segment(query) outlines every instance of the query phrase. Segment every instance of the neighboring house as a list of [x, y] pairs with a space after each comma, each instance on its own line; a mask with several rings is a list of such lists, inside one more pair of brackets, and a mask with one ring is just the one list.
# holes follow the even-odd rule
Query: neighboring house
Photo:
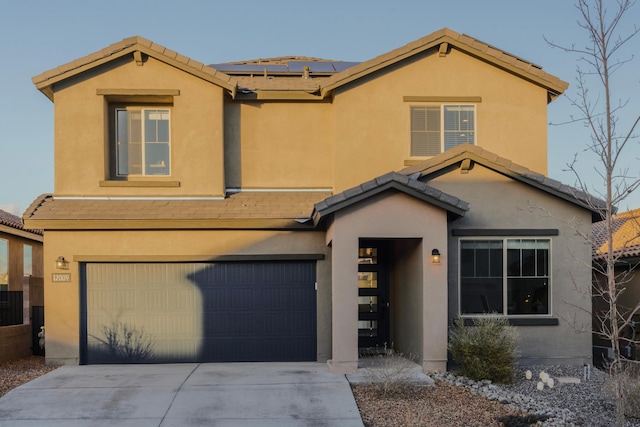
[[[0, 361], [28, 356], [32, 354], [33, 339], [32, 326], [31, 322], [33, 306], [37, 306], [40, 311], [43, 305], [43, 296], [42, 231], [24, 229], [21, 218], [0, 209]], [[39, 332], [39, 323], [35, 332]], [[36, 353], [40, 349], [33, 349]]]
[[[640, 311], [633, 312], [640, 303], [640, 208], [614, 215], [612, 219], [614, 247], [612, 253], [615, 260], [615, 273], [618, 284], [619, 297], [617, 301], [618, 309], [625, 319], [631, 319], [630, 325], [622, 331], [623, 338], [635, 340], [640, 340]], [[605, 349], [610, 348], [612, 344], [597, 333], [607, 329], [602, 329], [602, 319], [606, 319], [606, 314], [609, 309], [608, 305], [600, 296], [607, 285], [606, 268], [606, 258], [609, 252], [606, 224], [604, 220], [593, 224], [594, 300], [593, 310], [594, 320], [594, 359], [601, 359]], [[620, 345], [623, 356], [640, 360], [640, 352], [637, 345], [633, 345], [628, 341], [623, 340]]]
[[589, 234], [599, 201], [547, 177], [547, 104], [561, 94], [568, 85], [536, 65], [467, 36], [444, 29], [361, 64], [304, 57], [285, 57], [207, 66], [140, 37], [130, 38], [33, 78], [36, 87], [54, 102], [55, 140], [55, 193], [38, 197], [24, 215], [27, 226], [45, 229], [47, 357], [50, 364], [207, 361], [327, 361], [333, 372], [353, 372], [357, 367], [360, 348], [390, 347], [417, 356], [425, 370], [446, 369], [448, 327], [458, 314], [473, 317], [495, 312], [507, 316], [520, 330], [521, 358], [538, 363], [583, 363], [591, 360], [591, 335], [574, 333], [576, 322], [591, 327], [591, 315], [574, 307], [589, 305], [591, 247], [576, 236]]

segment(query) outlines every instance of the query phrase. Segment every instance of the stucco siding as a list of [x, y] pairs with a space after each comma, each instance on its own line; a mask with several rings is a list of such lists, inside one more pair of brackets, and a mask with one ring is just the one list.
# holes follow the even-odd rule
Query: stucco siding
[[[324, 234], [320, 232], [236, 231], [179, 230], [175, 231], [87, 231], [47, 232], [45, 239], [45, 258], [53, 260], [61, 255], [70, 261], [71, 282], [51, 282], [52, 273], [60, 273], [52, 263], [45, 266], [45, 297], [47, 333], [47, 359], [50, 364], [78, 364], [80, 360], [80, 340], [81, 300], [80, 289], [81, 283], [80, 262], [129, 262], [214, 261], [220, 256], [235, 255], [308, 254], [325, 256]], [[318, 360], [326, 360], [330, 352], [331, 339], [329, 327], [326, 323], [330, 315], [330, 264], [321, 258], [317, 263]]]
[[410, 158], [410, 106], [423, 103], [405, 101], [404, 96], [457, 97], [481, 97], [481, 102], [477, 103], [477, 145], [543, 174], [547, 172], [547, 92], [543, 89], [456, 50], [452, 49], [446, 57], [439, 57], [436, 50], [431, 51], [352, 83], [339, 90], [334, 97], [335, 131], [335, 188], [340, 191], [388, 171], [401, 169]]
[[430, 182], [433, 186], [456, 195], [469, 202], [471, 209], [465, 216], [449, 224], [449, 316], [451, 321], [459, 312], [458, 302], [459, 270], [459, 237], [452, 236], [452, 229], [468, 229], [535, 230], [550, 229], [557, 230], [557, 235], [549, 236], [551, 240], [551, 315], [546, 317], [558, 320], [559, 325], [530, 326], [520, 326], [519, 349], [523, 360], [544, 363], [582, 363], [591, 361], [591, 302], [590, 298], [591, 280], [590, 260], [592, 247], [579, 235], [588, 235], [591, 228], [591, 213], [588, 211], [476, 165], [468, 174], [462, 174], [457, 170]]
[[[140, 67], [134, 61], [121, 59], [95, 69], [88, 73], [56, 85], [54, 110], [55, 124], [54, 129], [55, 147], [54, 151], [55, 169], [54, 193], [59, 196], [218, 196], [224, 195], [223, 120], [223, 89], [149, 57]], [[124, 187], [102, 186], [100, 182], [111, 180], [109, 138], [109, 95], [99, 95], [98, 90], [106, 91], [115, 90], [134, 93], [140, 89], [160, 92], [178, 90], [180, 95], [173, 96], [171, 110], [171, 176], [130, 177], [128, 181], [172, 181], [180, 184], [166, 187]], [[142, 98], [134, 96], [122, 96], [132, 104], [140, 105]], [[143, 99], [148, 103], [153, 97]]]
[[332, 107], [330, 103], [270, 102], [251, 102], [231, 103], [227, 102], [225, 109], [225, 151], [228, 182], [227, 187], [263, 188], [333, 188], [332, 158], [334, 141]]

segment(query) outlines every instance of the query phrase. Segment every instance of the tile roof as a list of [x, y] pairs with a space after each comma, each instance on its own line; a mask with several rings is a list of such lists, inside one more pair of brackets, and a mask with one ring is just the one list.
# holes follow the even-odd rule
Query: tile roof
[[[633, 210], [621, 213], [612, 217], [613, 233], [614, 255], [621, 258], [630, 257], [640, 257], [640, 209]], [[593, 224], [592, 229], [592, 233], [593, 255], [594, 259], [603, 259], [609, 251], [609, 247], [607, 237], [606, 221], [604, 220]]]
[[175, 66], [221, 86], [231, 91], [235, 91], [236, 84], [231, 77], [200, 62], [187, 57], [158, 44], [139, 36], [133, 36], [122, 40], [98, 51], [52, 69], [32, 78], [32, 83], [52, 100], [53, 95], [52, 88], [53, 84], [92, 68], [136, 51], [139, 51]]
[[119, 221], [175, 221], [177, 227], [181, 221], [207, 221], [211, 222], [230, 220], [234, 221], [253, 220], [288, 220], [292, 223], [301, 223], [308, 219], [313, 204], [329, 196], [330, 192], [314, 192], [296, 191], [280, 192], [274, 191], [266, 192], [245, 192], [235, 193], [222, 200], [178, 200], [164, 199], [160, 200], [140, 199], [97, 200], [93, 199], [57, 199], [50, 194], [44, 194], [34, 201], [24, 214], [25, 221], [46, 222], [56, 221], [65, 222], [107, 221], [115, 224]]
[[24, 228], [22, 219], [19, 217], [3, 210], [0, 210], [0, 225], [3, 225], [20, 230], [26, 231], [35, 234], [42, 235], [42, 230], [30, 230]]
[[[362, 63], [329, 60], [311, 57], [295, 56], [271, 58], [206, 65], [139, 36], [126, 38], [103, 49], [33, 77], [32, 82], [47, 96], [53, 100], [53, 84], [112, 60], [138, 51], [182, 69], [228, 90], [234, 98], [239, 87], [241, 94], [265, 92], [290, 92], [301, 95], [314, 94], [313, 99], [320, 100], [327, 98], [334, 89], [430, 49], [453, 47], [545, 88], [551, 100], [565, 91], [569, 84], [545, 72], [537, 65], [466, 35], [444, 28], [431, 34]], [[304, 65], [310, 66], [310, 77], [304, 78]], [[263, 75], [266, 68], [267, 78]]]
[[405, 193], [458, 215], [462, 217], [469, 208], [468, 203], [432, 187], [410, 176], [396, 172], [391, 172], [335, 195], [315, 204], [312, 217], [316, 225], [323, 220], [326, 216], [346, 207], [351, 206], [370, 197], [391, 189]]
[[432, 158], [401, 170], [400, 173], [422, 177], [428, 177], [436, 174], [450, 166], [461, 164], [464, 160], [469, 159], [499, 173], [563, 199], [591, 211], [593, 220], [597, 221], [601, 219], [602, 211], [605, 207], [605, 202], [590, 195], [579, 189], [567, 185], [515, 163], [505, 158], [501, 157], [478, 146], [470, 144], [462, 144]]
[[443, 28], [431, 34], [367, 61], [363, 62], [335, 75], [323, 82], [323, 96], [328, 92], [344, 84], [396, 63], [404, 59], [445, 43], [515, 74], [547, 89], [551, 100], [567, 90], [568, 84], [556, 77], [543, 71], [542, 67], [471, 37], [467, 35], [461, 34], [447, 28]]

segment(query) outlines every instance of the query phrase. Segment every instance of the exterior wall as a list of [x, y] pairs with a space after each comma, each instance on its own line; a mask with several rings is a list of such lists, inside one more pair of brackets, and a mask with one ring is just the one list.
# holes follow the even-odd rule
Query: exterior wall
[[[405, 239], [394, 241], [393, 250], [393, 261], [391, 284], [392, 317], [391, 322], [391, 340], [394, 350], [400, 353], [423, 360], [422, 348], [425, 326], [423, 322], [423, 309], [422, 305], [423, 295], [423, 266], [429, 263], [430, 252], [423, 254], [422, 242], [418, 239]], [[445, 269], [443, 265], [439, 267]]]
[[545, 175], [547, 171], [547, 92], [543, 89], [456, 50], [452, 49], [446, 57], [439, 57], [436, 49], [417, 58], [376, 73], [369, 77], [340, 89], [334, 97], [335, 135], [335, 190], [340, 191], [390, 171], [402, 169], [410, 159], [410, 107], [416, 103], [402, 101], [404, 96], [465, 97], [482, 97], [476, 108], [477, 145]]
[[[54, 94], [55, 140], [55, 173], [54, 192], [56, 196], [219, 196], [224, 195], [223, 120], [223, 92], [221, 88], [149, 57], [142, 66], [137, 66], [135, 61], [123, 58], [111, 64], [102, 66], [56, 85]], [[140, 186], [105, 186], [99, 183], [110, 179], [108, 96], [98, 95], [96, 90], [179, 90], [180, 94], [173, 97], [173, 105], [171, 113], [171, 177], [131, 177], [126, 184], [131, 185], [132, 181], [179, 182], [178, 186], [156, 187]], [[133, 103], [142, 98], [131, 97]]]
[[[308, 254], [327, 254], [324, 242], [324, 233], [318, 232], [195, 230], [161, 231], [47, 231], [45, 238], [45, 260], [54, 260], [59, 256], [63, 256], [70, 261], [71, 282], [51, 282], [52, 273], [60, 273], [52, 262], [45, 265], [45, 296], [46, 352], [48, 364], [78, 364], [80, 353], [80, 263], [92, 261], [99, 262], [134, 262], [201, 261], [223, 255]], [[318, 260], [317, 268], [318, 296], [317, 300], [318, 326], [318, 360], [325, 361], [330, 353], [330, 328], [326, 323], [330, 317], [330, 263], [324, 260]]]
[[332, 105], [328, 103], [280, 102], [246, 102], [228, 101], [225, 106], [225, 166], [227, 187], [236, 188], [333, 188], [333, 126]]
[[[552, 242], [551, 255], [551, 318], [558, 318], [559, 326], [519, 326], [520, 336], [519, 347], [522, 361], [553, 364], [572, 363], [579, 364], [591, 361], [591, 293], [590, 244], [578, 235], [589, 235], [591, 228], [591, 216], [589, 212], [495, 173], [477, 164], [467, 175], [456, 170], [429, 183], [435, 187], [455, 195], [470, 203], [471, 209], [464, 217], [449, 224], [449, 229], [479, 228], [484, 229], [558, 229], [559, 235], [550, 237]], [[449, 316], [452, 320], [458, 313], [458, 238], [449, 234]]]
[[13, 326], [0, 327], [0, 362], [15, 359], [27, 357], [31, 355], [31, 325], [15, 325]]
[[[23, 245], [27, 244], [32, 247], [32, 275], [29, 279], [29, 292], [23, 295], [23, 312], [35, 305], [42, 305], [42, 300], [39, 296], [37, 283], [42, 281], [43, 273], [43, 257], [42, 236], [5, 226], [0, 224], [0, 238], [8, 241], [9, 259], [9, 291], [24, 291], [24, 279]], [[26, 324], [0, 327], [0, 361], [26, 357], [32, 354], [31, 345], [31, 326], [28, 322]]]
[[[358, 247], [360, 238], [410, 239], [420, 241], [420, 250], [414, 246], [407, 256], [408, 264], [419, 267], [415, 272], [403, 274], [409, 279], [406, 284], [398, 284], [398, 290], [406, 299], [413, 295], [419, 295], [418, 306], [405, 314], [400, 314], [396, 321], [407, 327], [422, 329], [422, 334], [398, 335], [406, 344], [415, 346], [417, 354], [422, 355], [421, 364], [425, 371], [445, 369], [447, 348], [446, 283], [446, 270], [443, 265], [434, 265], [424, 257], [434, 248], [441, 248], [444, 253], [447, 244], [446, 229], [447, 215], [445, 211], [401, 193], [384, 193], [336, 213], [327, 233], [327, 238], [332, 248], [332, 327], [333, 333], [331, 370], [336, 373], [346, 373], [356, 371], [358, 362], [357, 312], [358, 302], [357, 274], [358, 270]], [[403, 310], [401, 306], [393, 304], [392, 309]], [[401, 244], [397, 249], [404, 249]]]

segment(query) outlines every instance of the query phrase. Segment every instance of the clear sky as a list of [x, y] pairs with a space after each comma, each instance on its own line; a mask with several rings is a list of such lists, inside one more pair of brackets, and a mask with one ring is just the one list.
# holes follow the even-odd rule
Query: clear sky
[[[20, 215], [39, 194], [53, 192], [53, 105], [31, 82], [32, 77], [134, 35], [141, 36], [206, 64], [288, 55], [297, 55], [349, 61], [365, 61], [445, 27], [469, 35], [541, 66], [546, 71], [571, 84], [566, 94], [549, 105], [549, 123], [566, 123], [579, 114], [568, 98], [576, 94], [576, 71], [578, 57], [550, 47], [542, 36], [560, 45], [587, 46], [587, 35], [577, 24], [579, 17], [573, 0], [459, 0], [455, 2], [424, 0], [334, 0], [312, 1], [290, 0], [244, 0], [239, 2], [208, 0], [110, 0], [0, 1], [0, 201], [0, 208]], [[579, 154], [577, 166], [581, 175], [591, 186], [594, 196], [604, 189], [594, 167], [594, 156], [584, 150], [591, 135], [581, 123], [549, 126], [549, 176], [570, 185], [576, 184], [576, 176], [564, 170], [575, 154]], [[640, 111], [640, 58], [636, 57], [615, 74], [614, 101], [629, 102], [617, 126], [627, 130]], [[640, 150], [637, 143], [625, 156], [630, 175], [640, 176]], [[640, 189], [619, 206], [620, 211], [640, 208]], [[636, 37], [621, 53], [625, 59], [640, 52], [640, 37]], [[627, 28], [640, 22], [639, 3], [626, 17]]]

